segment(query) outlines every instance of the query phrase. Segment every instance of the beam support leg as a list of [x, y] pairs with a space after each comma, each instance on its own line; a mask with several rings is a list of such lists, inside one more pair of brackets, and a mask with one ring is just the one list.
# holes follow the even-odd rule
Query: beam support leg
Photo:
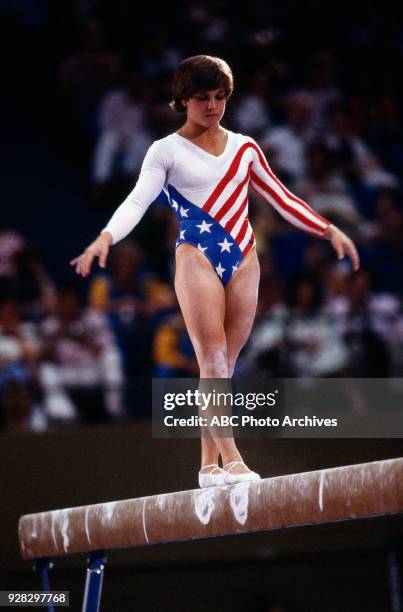
[[99, 612], [103, 580], [104, 566], [107, 560], [107, 558], [104, 551], [96, 551], [88, 554], [87, 559], [87, 569], [85, 587], [82, 612]]
[[390, 600], [391, 606], [391, 612], [403, 612], [403, 541], [397, 537], [389, 539], [388, 546], [388, 557], [389, 579]]
[[[52, 591], [49, 578], [48, 571], [53, 568], [53, 562], [47, 556], [42, 558], [38, 558], [33, 560], [33, 568], [35, 572], [39, 574], [41, 580], [42, 586], [43, 591], [51, 592]], [[47, 607], [48, 612], [55, 612], [55, 608], [52, 604], [48, 604]]]

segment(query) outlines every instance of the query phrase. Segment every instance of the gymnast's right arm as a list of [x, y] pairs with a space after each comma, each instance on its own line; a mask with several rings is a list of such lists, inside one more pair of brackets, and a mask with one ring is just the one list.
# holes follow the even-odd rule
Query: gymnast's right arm
[[166, 183], [167, 163], [166, 157], [162, 152], [158, 142], [154, 142], [150, 147], [145, 157], [138, 180], [133, 190], [116, 210], [107, 225], [96, 239], [86, 248], [82, 254], [70, 261], [70, 265], [74, 266], [76, 273], [84, 277], [90, 273], [93, 260], [98, 257], [100, 267], [105, 268], [110, 246], [125, 238], [139, 222], [150, 205], [160, 193]]

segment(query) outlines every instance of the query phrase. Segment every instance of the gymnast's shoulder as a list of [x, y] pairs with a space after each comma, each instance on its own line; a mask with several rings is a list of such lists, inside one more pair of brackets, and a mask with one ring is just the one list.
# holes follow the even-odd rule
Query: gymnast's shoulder
[[256, 146], [258, 143], [251, 136], [241, 133], [237, 133], [229, 131], [231, 130], [226, 130], [229, 134], [231, 138], [235, 141], [237, 145], [241, 146], [245, 144], [251, 144]]
[[151, 167], [156, 166], [168, 169], [172, 164], [174, 160], [175, 148], [175, 141], [173, 137], [172, 139], [173, 133], [163, 138], [154, 141], [148, 149], [143, 162], [143, 167]]

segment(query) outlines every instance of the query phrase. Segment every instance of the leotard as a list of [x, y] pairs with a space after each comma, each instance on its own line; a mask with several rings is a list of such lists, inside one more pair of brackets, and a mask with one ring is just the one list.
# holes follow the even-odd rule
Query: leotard
[[246, 255], [255, 244], [255, 238], [248, 216], [248, 189], [249, 185], [278, 211], [282, 217], [298, 228], [313, 235], [322, 237], [330, 222], [319, 215], [305, 202], [291, 193], [272, 172], [260, 148], [252, 138], [228, 131], [228, 139], [225, 149], [219, 157], [209, 153], [194, 143], [175, 133], [154, 142], [146, 154], [138, 180], [133, 190], [118, 208], [103, 231], [110, 231], [113, 245], [129, 234], [138, 223], [149, 206], [163, 190], [167, 196], [171, 207], [179, 221], [179, 231], [176, 246], [187, 243], [199, 249], [209, 260], [224, 285], [228, 283]]

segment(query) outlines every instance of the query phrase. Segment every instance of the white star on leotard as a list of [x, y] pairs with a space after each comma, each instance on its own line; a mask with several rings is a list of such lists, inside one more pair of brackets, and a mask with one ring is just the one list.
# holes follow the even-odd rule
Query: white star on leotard
[[212, 225], [205, 222], [205, 220], [203, 220], [201, 224], [196, 225], [196, 227], [200, 228], [200, 234], [204, 232], [212, 233], [211, 232], [210, 228]]
[[203, 246], [199, 243], [198, 243], [197, 247], [200, 251], [204, 253], [205, 250], [206, 252], [207, 248], [208, 247], [201, 247]]
[[187, 212], [188, 214], [189, 209], [186, 209], [181, 206], [180, 207], [180, 215], [183, 217], [188, 217], [188, 216]]
[[176, 201], [172, 199], [172, 207], [177, 211], [179, 206], [177, 202]]
[[181, 230], [180, 233], [180, 239], [183, 240], [185, 239], [185, 234], [186, 230]]
[[221, 262], [219, 262], [219, 265], [214, 269], [216, 270], [218, 275], [219, 275], [221, 279], [223, 274], [225, 271], [225, 267], [224, 269], [221, 265]]
[[233, 243], [230, 242], [225, 238], [223, 242], [217, 244], [221, 247], [221, 252], [226, 251], [230, 253], [230, 249], [232, 245], [233, 247]]
[[237, 269], [238, 271], [238, 265], [234, 265], [233, 267], [232, 265], [232, 274], [234, 274]]

